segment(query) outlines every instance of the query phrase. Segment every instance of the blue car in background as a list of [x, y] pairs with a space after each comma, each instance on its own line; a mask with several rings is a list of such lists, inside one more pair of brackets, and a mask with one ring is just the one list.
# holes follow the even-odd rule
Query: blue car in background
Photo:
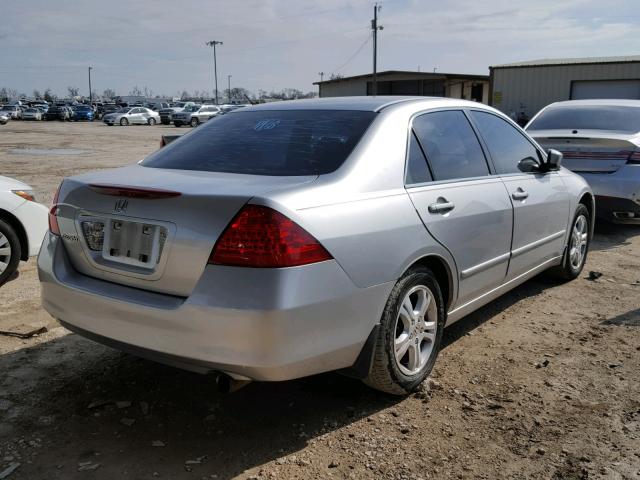
[[71, 119], [74, 121], [83, 121], [81, 120], [94, 121], [94, 114], [93, 110], [90, 106], [86, 105], [79, 105], [73, 107], [73, 115]]

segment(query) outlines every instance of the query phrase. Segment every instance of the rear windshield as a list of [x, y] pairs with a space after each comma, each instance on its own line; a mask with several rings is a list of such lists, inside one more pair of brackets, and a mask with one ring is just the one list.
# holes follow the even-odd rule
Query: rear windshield
[[279, 176], [316, 175], [330, 173], [342, 165], [375, 117], [376, 113], [361, 111], [294, 110], [276, 111], [247, 111], [239, 110], [230, 114], [214, 118], [186, 136], [159, 150], [142, 162], [146, 167]]
[[576, 130], [586, 129], [631, 132], [640, 132], [640, 108], [619, 106], [577, 106], [573, 107], [552, 107], [545, 110], [528, 126], [526, 130], [578, 129]]

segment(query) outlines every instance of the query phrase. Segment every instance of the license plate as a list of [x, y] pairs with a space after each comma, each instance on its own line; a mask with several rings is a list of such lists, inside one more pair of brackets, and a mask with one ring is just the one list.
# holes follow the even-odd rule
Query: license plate
[[103, 257], [108, 260], [134, 266], [153, 268], [159, 261], [167, 234], [166, 228], [158, 225], [114, 219], [109, 219], [105, 229], [103, 252]]

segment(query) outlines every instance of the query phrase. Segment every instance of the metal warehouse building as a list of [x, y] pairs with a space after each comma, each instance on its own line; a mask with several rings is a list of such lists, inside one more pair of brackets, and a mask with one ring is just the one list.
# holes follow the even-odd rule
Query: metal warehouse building
[[[436, 96], [467, 99], [485, 103], [489, 102], [489, 77], [485, 75], [471, 75], [430, 72], [398, 71], [392, 70], [377, 73], [377, 95], [405, 95]], [[338, 78], [314, 83], [319, 86], [319, 97], [356, 96], [372, 95], [372, 74]]]
[[640, 99], [640, 56], [620, 57], [548, 59], [500, 65], [490, 67], [490, 76], [491, 82], [490, 91], [491, 105], [507, 114], [523, 112], [530, 118], [542, 108], [553, 102], [574, 99], [614, 98], [619, 99]]

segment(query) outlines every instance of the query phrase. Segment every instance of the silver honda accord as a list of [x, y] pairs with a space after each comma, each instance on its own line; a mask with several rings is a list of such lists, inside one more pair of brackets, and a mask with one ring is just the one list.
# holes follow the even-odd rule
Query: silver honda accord
[[430, 373], [440, 349], [444, 328], [540, 272], [552, 269], [565, 280], [576, 278], [583, 269], [593, 229], [594, 196], [583, 179], [560, 166], [562, 155], [554, 150], [545, 152], [506, 116], [483, 104], [443, 98], [361, 97], [280, 102], [239, 109], [205, 124], [132, 166], [71, 177], [62, 181], [49, 217], [50, 229], [38, 258], [44, 308], [69, 329], [94, 340], [143, 357], [224, 378], [236, 384], [252, 380], [280, 381], [336, 370], [363, 380], [371, 387], [394, 394], [407, 394]]

